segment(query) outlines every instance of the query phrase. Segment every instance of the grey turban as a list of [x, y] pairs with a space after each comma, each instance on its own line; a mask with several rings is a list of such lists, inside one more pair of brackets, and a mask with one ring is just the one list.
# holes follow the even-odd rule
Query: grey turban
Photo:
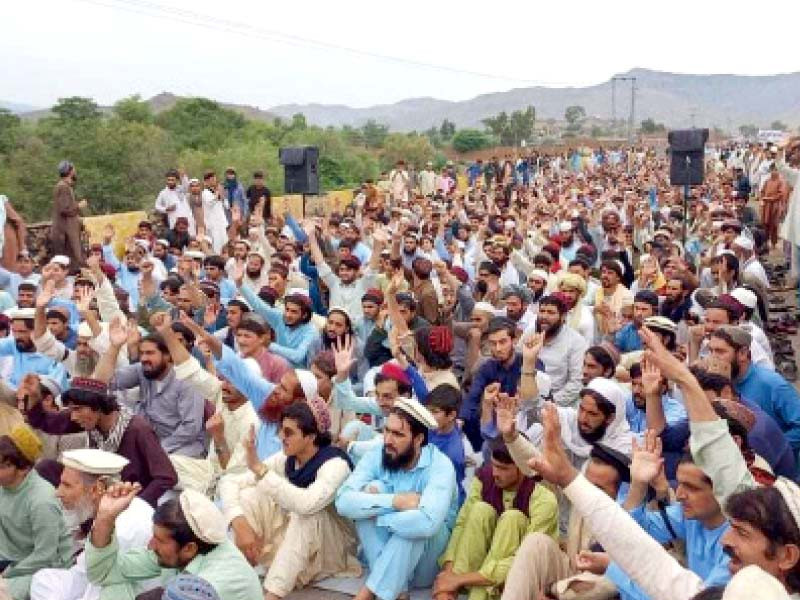
[[66, 177], [74, 167], [74, 166], [70, 161], [66, 160], [62, 160], [58, 166], [58, 172], [60, 177]]

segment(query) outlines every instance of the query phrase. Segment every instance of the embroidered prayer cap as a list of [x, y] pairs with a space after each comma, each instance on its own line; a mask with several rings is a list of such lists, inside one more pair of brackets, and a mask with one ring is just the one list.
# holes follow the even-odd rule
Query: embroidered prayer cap
[[20, 424], [13, 427], [9, 434], [9, 437], [19, 451], [26, 459], [32, 463], [36, 463], [42, 452], [42, 443], [40, 439], [28, 425]]
[[95, 448], [84, 448], [82, 449], [67, 450], [62, 453], [61, 462], [64, 466], [74, 469], [81, 472], [96, 475], [118, 475], [129, 462], [129, 460], [118, 454]]
[[316, 377], [311, 371], [303, 369], [296, 369], [295, 374], [303, 391], [306, 401], [310, 401], [318, 396], [318, 386]]
[[526, 304], [531, 301], [531, 293], [528, 288], [515, 284], [505, 286], [501, 290], [501, 299], [505, 300], [509, 297], [516, 296]]
[[651, 317], [647, 317], [644, 321], [644, 325], [650, 329], [656, 331], [671, 333], [675, 334], [677, 330], [677, 326], [673, 321], [666, 317], [660, 316], [653, 316]]
[[218, 284], [212, 280], [205, 280], [199, 281], [199, 288], [204, 291], [212, 291], [215, 295], [219, 295], [220, 291], [220, 288]]
[[428, 341], [432, 350], [439, 354], [451, 354], [453, 347], [453, 335], [451, 329], [446, 326], [434, 326], [430, 328], [428, 335]]
[[462, 284], [467, 282], [469, 278], [468, 274], [463, 268], [458, 266], [455, 266], [450, 269], [451, 272]]
[[789, 596], [784, 586], [774, 577], [756, 565], [748, 565], [737, 572], [725, 587], [722, 600], [751, 600], [755, 598], [762, 600], [789, 600]]
[[317, 424], [318, 432], [323, 433], [329, 431], [331, 426], [331, 418], [330, 411], [326, 402], [318, 396], [313, 399], [307, 399], [306, 403], [307, 403], [313, 415]]
[[755, 293], [749, 289], [740, 287], [731, 291], [730, 296], [736, 299], [739, 303], [748, 308], [753, 309], [757, 307], [757, 297]]
[[345, 258], [341, 259], [339, 265], [344, 266], [350, 269], [357, 270], [361, 268], [361, 261], [356, 255], [352, 255]]
[[66, 268], [70, 265], [70, 260], [68, 256], [62, 255], [55, 255], [50, 259], [50, 264], [58, 264]]
[[372, 302], [380, 306], [384, 303], [384, 294], [380, 289], [376, 288], [369, 288], [361, 298], [361, 302]]
[[394, 407], [401, 410], [409, 415], [414, 419], [430, 429], [436, 429], [438, 425], [435, 419], [429, 410], [416, 400], [402, 397], [394, 401]]
[[186, 489], [179, 495], [179, 502], [185, 518], [191, 529], [198, 538], [208, 543], [217, 545], [225, 542], [227, 538], [226, 527], [226, 521], [222, 513], [209, 498], [200, 492], [190, 489]]
[[412, 385], [409, 377], [401, 367], [396, 362], [386, 362], [381, 366], [380, 374], [383, 376], [406, 385]]
[[220, 597], [211, 584], [204, 579], [196, 575], [182, 573], [168, 582], [162, 595], [161, 600], [220, 600]]
[[108, 392], [108, 388], [106, 383], [100, 380], [84, 377], [73, 377], [70, 381], [70, 390], [79, 391], [91, 392], [93, 393], [106, 395]]

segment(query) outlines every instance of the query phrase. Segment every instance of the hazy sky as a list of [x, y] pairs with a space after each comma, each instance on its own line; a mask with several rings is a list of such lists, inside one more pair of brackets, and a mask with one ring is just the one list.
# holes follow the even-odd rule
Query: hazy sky
[[[91, 96], [104, 105], [136, 92], [147, 98], [164, 90], [183, 95], [198, 95], [265, 108], [284, 103], [337, 103], [362, 106], [421, 96], [460, 100], [484, 93], [534, 85], [584, 85], [606, 81], [611, 75], [636, 67], [687, 73], [767, 74], [800, 71], [796, 41], [800, 2], [788, 0], [777, 5], [730, 0], [637, 2], [626, 0], [498, 1], [448, 0], [359, 1], [133, 0], [8, 0], [3, 3], [3, 25], [0, 43], [0, 99], [46, 107], [65, 95]], [[370, 56], [370, 53], [448, 67], [451, 71]], [[336, 47], [349, 47], [367, 54], [349, 52]], [[302, 37], [325, 45], [302, 42]]]

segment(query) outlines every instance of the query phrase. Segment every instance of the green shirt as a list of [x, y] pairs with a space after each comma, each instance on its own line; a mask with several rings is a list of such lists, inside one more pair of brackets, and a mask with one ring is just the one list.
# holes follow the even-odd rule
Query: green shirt
[[[160, 566], [154, 551], [143, 549], [136, 549], [120, 554], [115, 535], [105, 548], [95, 548], [88, 538], [86, 542], [85, 551], [88, 578], [91, 582], [102, 586], [101, 600], [133, 600], [139, 591], [138, 582], [160, 577], [165, 582], [178, 572], [173, 569], [167, 569]], [[205, 555], [197, 555], [185, 568], [183, 572], [202, 577], [215, 589], [221, 600], [250, 600], [262, 598], [263, 594], [256, 573], [233, 543], [227, 540]]]
[[41, 477], [32, 469], [17, 488], [0, 488], [0, 558], [12, 562], [3, 575], [8, 582], [13, 597], [27, 597], [31, 576], [41, 568], [67, 568], [71, 563], [72, 539], [64, 521], [61, 505], [55, 495], [53, 486]]

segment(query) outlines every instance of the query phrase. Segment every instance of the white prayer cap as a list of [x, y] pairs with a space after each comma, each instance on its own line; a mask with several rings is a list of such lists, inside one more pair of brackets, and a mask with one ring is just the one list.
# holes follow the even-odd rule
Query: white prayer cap
[[58, 397], [62, 393], [61, 386], [54, 378], [44, 375], [40, 375], [39, 378], [40, 385], [44, 386], [54, 397]]
[[50, 263], [53, 264], [58, 264], [66, 268], [70, 265], [70, 260], [68, 256], [62, 255], [56, 255], [51, 258]]
[[20, 320], [35, 319], [35, 308], [21, 308], [17, 307], [12, 309], [8, 313], [8, 315], [11, 320]]
[[300, 295], [310, 297], [309, 290], [307, 289], [297, 287], [293, 287], [286, 291], [286, 296], [295, 295]]
[[762, 600], [786, 600], [790, 598], [783, 585], [774, 577], [756, 565], [748, 565], [737, 572], [726, 586], [722, 598], [726, 600], [751, 600], [755, 598]]
[[757, 305], [757, 297], [755, 293], [748, 289], [739, 287], [733, 290], [730, 295], [747, 308], [754, 309]]
[[494, 315], [495, 309], [493, 305], [484, 301], [476, 302], [473, 307], [473, 311], [485, 312], [489, 314]]
[[184, 252], [184, 256], [197, 260], [202, 260], [205, 258], [205, 254], [201, 251], [197, 250], [186, 250], [188, 251]]
[[295, 372], [306, 399], [309, 402], [313, 401], [318, 395], [317, 380], [315, 375], [311, 371], [303, 369], [296, 369]]
[[436, 429], [438, 425], [435, 419], [429, 410], [416, 400], [402, 397], [394, 401], [394, 407], [399, 409], [409, 415], [414, 419], [430, 429]]
[[575, 219], [580, 217], [580, 212], [577, 210], [573, 210], [571, 213], [571, 218]]
[[129, 460], [118, 454], [94, 448], [84, 448], [82, 449], [67, 450], [62, 453], [61, 462], [65, 467], [71, 468], [81, 472], [96, 475], [118, 475], [129, 462]]
[[542, 280], [546, 282], [549, 280], [549, 275], [545, 270], [541, 269], [534, 269], [529, 273], [528, 278], [529, 280], [533, 278], [537, 278]]
[[136, 245], [149, 252], [150, 248], [150, 243], [148, 240], [140, 238], [135, 238], [134, 241], [135, 245]]
[[562, 232], [571, 232], [573, 229], [572, 223], [569, 221], [562, 221], [559, 225], [559, 230]]
[[200, 182], [198, 178], [193, 178], [189, 179], [189, 184], [199, 184]]
[[216, 507], [212, 501], [200, 492], [190, 489], [186, 489], [179, 495], [179, 501], [184, 517], [195, 535], [200, 539], [210, 544], [218, 545], [224, 543], [227, 539], [227, 523], [220, 509]]
[[619, 384], [609, 379], [600, 377], [596, 377], [589, 382], [585, 389], [591, 390], [597, 393], [616, 407], [623, 404], [622, 389]]
[[166, 247], [169, 247], [169, 243], [168, 240], [164, 239], [157, 239], [155, 243], [158, 244], [162, 245]]
[[754, 241], [744, 236], [740, 235], [734, 239], [733, 244], [734, 245], [751, 252], [754, 248]]

